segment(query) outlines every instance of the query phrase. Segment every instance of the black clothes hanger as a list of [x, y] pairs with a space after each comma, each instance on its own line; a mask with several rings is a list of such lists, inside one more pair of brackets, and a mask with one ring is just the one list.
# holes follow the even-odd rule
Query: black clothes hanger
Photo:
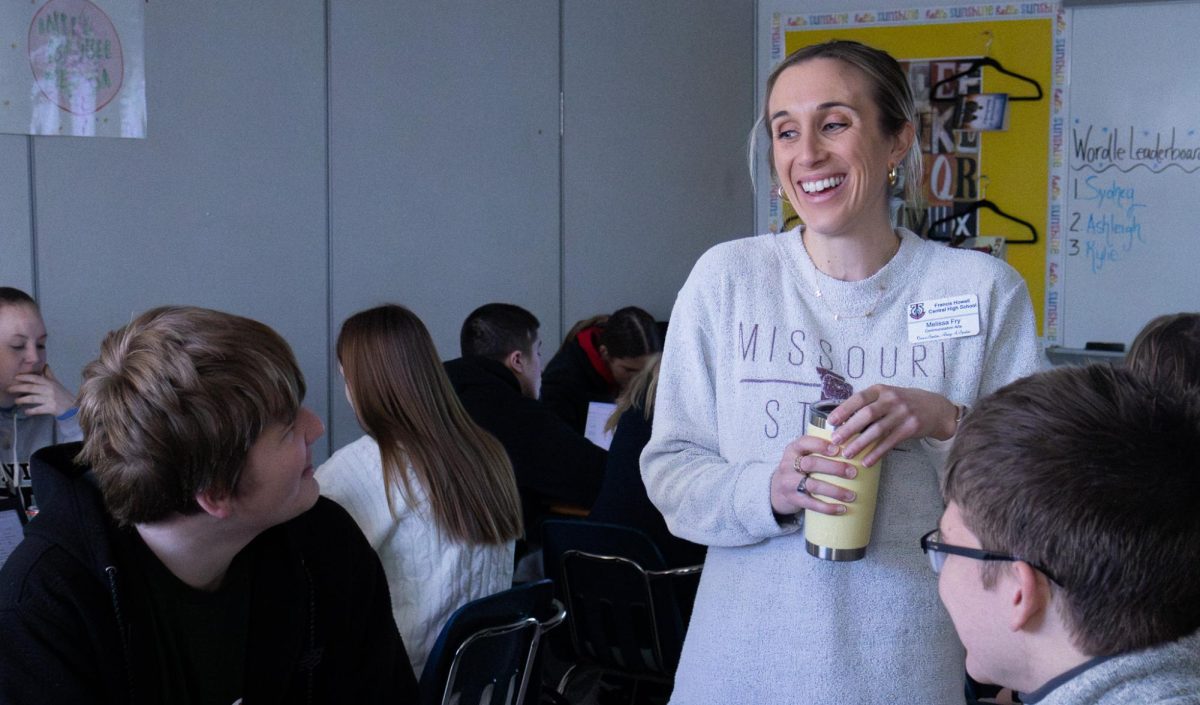
[[999, 61], [989, 56], [973, 59], [965, 70], [943, 79], [932, 85], [929, 91], [929, 96], [935, 96], [938, 88], [943, 85], [967, 75], [976, 69], [984, 67], [994, 68], [999, 72], [1017, 79], [1033, 86], [1037, 92], [1036, 96], [1009, 96], [1009, 101], [1040, 101], [1043, 97], [1043, 90], [1040, 83], [1036, 80], [1011, 71], [1003, 67]]
[[[982, 209], [986, 209], [1003, 218], [1021, 225], [1028, 229], [1032, 236], [1028, 239], [1016, 240], [1005, 238], [1007, 244], [1033, 244], [1038, 242], [1038, 231], [1032, 224], [1020, 218], [1011, 215], [1005, 212], [997, 205], [988, 199], [984, 198], [970, 203], [967, 207], [930, 223], [926, 231], [927, 237], [941, 225], [968, 214]], [[965, 236], [958, 236], [950, 240], [951, 246], [957, 246], [964, 240]]]

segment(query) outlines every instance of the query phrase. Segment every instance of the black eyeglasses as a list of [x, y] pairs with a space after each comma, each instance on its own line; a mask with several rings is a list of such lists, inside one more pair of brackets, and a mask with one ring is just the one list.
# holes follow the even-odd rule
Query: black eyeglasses
[[920, 538], [920, 546], [929, 559], [934, 574], [940, 574], [947, 556], [952, 554], [983, 561], [1007, 561], [1012, 562], [1019, 561], [1024, 562], [1047, 576], [1051, 581], [1058, 583], [1057, 579], [1046, 569], [1022, 558], [986, 550], [957, 546], [940, 542], [940, 530], [935, 528]]

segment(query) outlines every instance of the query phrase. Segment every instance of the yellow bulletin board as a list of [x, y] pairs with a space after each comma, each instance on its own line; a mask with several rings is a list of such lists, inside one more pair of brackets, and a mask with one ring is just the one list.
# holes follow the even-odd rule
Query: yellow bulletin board
[[[1051, 166], [1055, 158], [1061, 163], [1061, 136], [1052, 140], [1052, 119], [1056, 102], [1061, 109], [1061, 44], [1056, 52], [1056, 40], [1061, 32], [1062, 10], [1056, 3], [1020, 3], [869, 12], [844, 12], [773, 17], [769, 46], [771, 67], [796, 48], [833, 39], [851, 39], [886, 50], [907, 67], [918, 104], [928, 102], [929, 88], [955, 64], [965, 68], [973, 58], [990, 57], [1010, 71], [1038, 81], [1042, 88], [1042, 100], [1010, 102], [1007, 130], [951, 134], [952, 124], [944, 104], [925, 116], [919, 129], [926, 161], [923, 188], [930, 204], [941, 204], [943, 209], [931, 208], [931, 219], [984, 197], [1009, 214], [1035, 225], [1039, 237], [1035, 244], [1008, 244], [1006, 259], [1027, 281], [1041, 333], [1047, 269], [1047, 244], [1050, 240]], [[973, 92], [1030, 95], [1031, 86], [987, 66], [977, 70]], [[1030, 238], [1028, 229], [980, 208], [975, 227], [979, 236], [1003, 235], [1013, 240]], [[961, 140], [974, 157], [959, 160], [961, 171], [955, 174], [952, 155], [938, 155], [935, 143], [945, 144], [949, 139]], [[768, 229], [779, 230], [789, 214], [774, 194], [765, 194]], [[909, 64], [921, 67], [928, 61], [935, 78], [922, 84]]]

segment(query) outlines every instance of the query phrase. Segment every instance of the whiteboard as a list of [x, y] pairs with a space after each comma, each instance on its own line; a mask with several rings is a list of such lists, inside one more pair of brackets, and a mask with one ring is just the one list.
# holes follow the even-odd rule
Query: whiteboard
[[1200, 2], [1080, 7], [1070, 10], [1067, 19], [1069, 65], [1065, 101], [1065, 168], [1062, 172], [1062, 240], [1048, 258], [1047, 321], [1056, 312], [1057, 328], [1047, 342], [1078, 349], [1090, 341], [1130, 343], [1147, 320], [1165, 313], [1200, 310], [1200, 83], [1195, 70], [1200, 64]]

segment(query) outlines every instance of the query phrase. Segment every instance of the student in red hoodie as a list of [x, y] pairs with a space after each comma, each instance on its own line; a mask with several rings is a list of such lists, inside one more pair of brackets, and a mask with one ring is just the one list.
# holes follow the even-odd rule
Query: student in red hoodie
[[578, 322], [567, 335], [563, 345], [547, 365], [542, 376], [541, 401], [580, 434], [585, 430], [589, 403], [593, 401], [612, 403], [629, 382], [647, 365], [652, 355], [662, 351], [662, 336], [653, 317], [642, 309], [633, 306], [620, 309], [610, 316], [599, 316]]

